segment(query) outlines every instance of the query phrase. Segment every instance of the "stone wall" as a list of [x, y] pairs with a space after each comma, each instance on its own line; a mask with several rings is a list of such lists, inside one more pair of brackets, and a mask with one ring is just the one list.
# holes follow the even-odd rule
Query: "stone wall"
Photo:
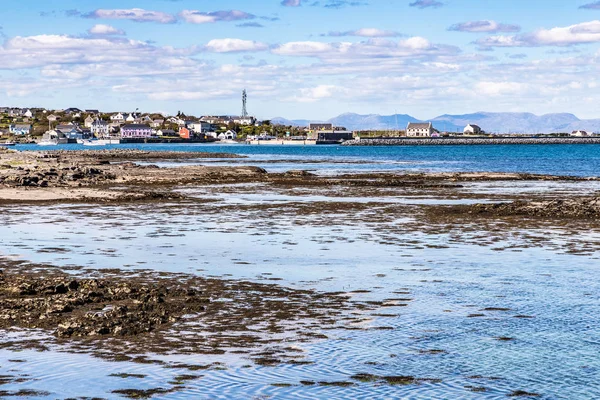
[[511, 145], [534, 144], [538, 145], [549, 144], [600, 144], [600, 137], [579, 137], [559, 138], [548, 137], [544, 138], [410, 138], [362, 139], [343, 142], [343, 146], [398, 146], [435, 145]]

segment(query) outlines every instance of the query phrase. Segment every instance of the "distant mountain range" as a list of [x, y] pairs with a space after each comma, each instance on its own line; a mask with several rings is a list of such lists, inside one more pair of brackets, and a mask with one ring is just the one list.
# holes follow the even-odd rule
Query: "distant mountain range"
[[[548, 114], [540, 116], [529, 113], [504, 113], [478, 112], [478, 113], [459, 115], [442, 115], [426, 121], [431, 121], [438, 131], [461, 132], [467, 124], [476, 124], [489, 133], [543, 133], [570, 132], [581, 129], [591, 132], [600, 132], [600, 119], [582, 120], [572, 114], [564, 113]], [[399, 114], [384, 116], [375, 114], [363, 115], [352, 113], [346, 113], [325, 121], [291, 120], [280, 118], [272, 118], [272, 123], [277, 124], [299, 126], [307, 126], [311, 122], [326, 122], [355, 131], [362, 130], [404, 130], [409, 122], [426, 122], [405, 114]]]

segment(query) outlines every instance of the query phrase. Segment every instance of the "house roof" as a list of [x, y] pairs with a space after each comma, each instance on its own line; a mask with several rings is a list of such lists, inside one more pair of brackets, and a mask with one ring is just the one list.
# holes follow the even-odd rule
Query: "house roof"
[[15, 124], [13, 127], [13, 129], [31, 129], [31, 125], [29, 124]]
[[141, 124], [126, 124], [128, 125], [124, 125], [121, 129], [149, 129], [151, 128], [147, 125]]
[[478, 125], [474, 124], [470, 124], [466, 126], [466, 128], [470, 127], [474, 128], [481, 129]]
[[428, 129], [432, 127], [432, 123], [431, 122], [427, 123], [415, 123], [409, 122], [408, 127], [407, 125], [407, 130], [410, 129]]
[[55, 128], [58, 130], [63, 131], [74, 131], [72, 130], [80, 131], [79, 127], [75, 125], [72, 125], [66, 124], [64, 125], [59, 125]]

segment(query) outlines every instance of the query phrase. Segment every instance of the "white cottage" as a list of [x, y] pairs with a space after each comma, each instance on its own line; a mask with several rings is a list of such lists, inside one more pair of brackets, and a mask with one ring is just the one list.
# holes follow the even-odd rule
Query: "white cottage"
[[483, 133], [482, 129], [477, 125], [471, 124], [469, 124], [464, 128], [463, 133], [466, 135], [478, 135]]
[[586, 137], [591, 136], [587, 131], [581, 130], [576, 130], [578, 131], [573, 131], [570, 136], [575, 137]]
[[431, 122], [425, 123], [412, 123], [412, 122], [408, 124], [406, 131], [406, 136], [411, 137], [431, 137], [434, 132], [435, 131]]

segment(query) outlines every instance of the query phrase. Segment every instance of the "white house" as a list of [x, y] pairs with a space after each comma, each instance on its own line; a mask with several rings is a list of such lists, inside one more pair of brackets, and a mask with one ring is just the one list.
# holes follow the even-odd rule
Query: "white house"
[[136, 117], [135, 115], [130, 113], [127, 117], [126, 120], [126, 122], [134, 122], [136, 121]]
[[183, 126], [186, 124], [185, 121], [177, 117], [170, 117], [167, 121], [170, 123], [176, 124], [179, 126]]
[[164, 119], [154, 119], [150, 124], [151, 127], [156, 128], [160, 128], [164, 123]]
[[59, 118], [59, 117], [53, 114], [52, 114], [48, 116], [47, 117], [48, 121], [51, 122], [56, 122]]
[[30, 133], [32, 128], [32, 126], [28, 124], [14, 124], [9, 126], [9, 132], [15, 135], [26, 135]]
[[191, 122], [187, 124], [187, 128], [190, 129], [196, 133], [203, 133], [208, 132], [213, 130], [212, 128], [212, 124], [211, 124], [207, 122], [200, 121], [198, 122]]
[[233, 140], [237, 138], [237, 133], [231, 130], [227, 130], [229, 131], [219, 134], [217, 138], [221, 140]]
[[466, 135], [478, 135], [483, 133], [482, 129], [477, 125], [471, 124], [469, 124], [464, 128], [463, 133]]
[[87, 128], [91, 128], [92, 125], [94, 121], [94, 119], [90, 114], [84, 121], [84, 126]]
[[29, 109], [27, 109], [23, 114], [24, 117], [28, 118], [32, 118], [33, 116], [33, 114], [31, 110]]
[[90, 128], [93, 135], [97, 137], [105, 137], [109, 136], [111, 128], [109, 124], [106, 122], [100, 119], [96, 119], [92, 124]]
[[255, 123], [256, 119], [253, 117], [249, 117], [251, 116], [247, 117], [235, 117], [233, 118], [233, 122], [237, 124], [247, 126], [252, 125]]
[[570, 136], [575, 137], [586, 137], [591, 136], [587, 131], [579, 130], [575, 131], [573, 131], [570, 135]]
[[111, 121], [117, 123], [121, 123], [125, 121], [124, 117], [122, 113], [118, 113], [114, 115], [113, 115], [110, 117]]
[[409, 123], [406, 130], [406, 136], [411, 137], [431, 137], [435, 130], [434, 129], [431, 122], [426, 123]]

